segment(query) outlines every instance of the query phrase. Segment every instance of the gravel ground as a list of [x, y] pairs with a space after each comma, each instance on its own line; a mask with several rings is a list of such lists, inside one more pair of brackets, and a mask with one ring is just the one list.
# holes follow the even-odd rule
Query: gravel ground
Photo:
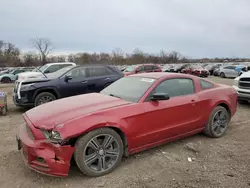
[[[161, 187], [168, 188], [204, 188], [208, 187], [221, 188], [250, 188], [250, 121], [249, 117], [250, 113], [250, 105], [239, 105], [237, 113], [232, 120], [225, 136], [219, 139], [212, 139], [200, 134], [153, 149], [131, 156], [123, 160], [122, 164], [112, 173], [103, 177], [93, 178], [86, 177], [78, 170], [76, 166], [72, 166], [69, 176], [65, 178], [57, 178], [44, 176], [30, 170], [22, 163], [20, 152], [18, 152], [15, 137], [16, 130], [23, 120], [22, 117], [23, 110], [16, 108], [13, 104], [11, 98], [11, 93], [13, 85], [5, 85], [1, 84], [0, 90], [8, 92], [9, 113], [6, 117], [2, 116], [0, 123], [0, 159], [0, 188], [13, 188], [17, 187], [22, 188], [46, 188], [55, 187], [59, 188], [63, 187], [86, 188], [104, 187], [111, 188], [156, 188]], [[212, 77], [210, 79], [219, 83], [228, 84], [232, 84], [232, 79], [223, 79]], [[192, 161], [189, 161], [190, 157]]]

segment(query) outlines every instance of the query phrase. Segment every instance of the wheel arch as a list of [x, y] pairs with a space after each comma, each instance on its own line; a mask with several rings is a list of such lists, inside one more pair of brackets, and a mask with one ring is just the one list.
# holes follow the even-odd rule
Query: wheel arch
[[108, 125], [106, 126], [99, 126], [95, 128], [89, 130], [75, 137], [69, 139], [67, 143], [68, 144], [69, 144], [73, 147], [74, 147], [76, 142], [78, 138], [85, 135], [90, 132], [98, 129], [107, 128], [113, 129], [121, 138], [124, 146], [124, 156], [128, 156], [129, 155], [128, 148], [128, 142], [126, 134], [119, 128], [114, 126], [110, 126]]
[[33, 96], [32, 102], [33, 101], [34, 101], [38, 94], [39, 95], [40, 93], [47, 92], [52, 93], [56, 98], [57, 99], [61, 98], [60, 97], [60, 93], [57, 91], [58, 90], [52, 87], [47, 87], [49, 88], [45, 88], [36, 90]]
[[10, 77], [6, 76], [5, 76], [1, 78], [1, 83], [3, 79], [9, 79], [11, 83], [12, 79]]
[[228, 103], [227, 105], [227, 102], [223, 101], [218, 103], [214, 106], [216, 107], [217, 106], [221, 106], [225, 108], [229, 114], [231, 118], [231, 110]]

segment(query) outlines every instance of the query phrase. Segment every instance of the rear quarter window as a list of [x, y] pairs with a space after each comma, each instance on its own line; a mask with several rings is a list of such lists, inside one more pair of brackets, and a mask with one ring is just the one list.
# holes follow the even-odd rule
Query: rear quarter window
[[200, 83], [201, 89], [205, 90], [203, 89], [210, 89], [214, 87], [214, 85], [213, 84], [209, 82], [204, 80], [200, 80]]

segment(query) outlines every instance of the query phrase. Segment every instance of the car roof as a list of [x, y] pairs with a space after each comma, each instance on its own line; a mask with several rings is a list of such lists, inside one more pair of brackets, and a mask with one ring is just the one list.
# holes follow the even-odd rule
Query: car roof
[[144, 73], [129, 75], [129, 77], [142, 77], [155, 79], [159, 79], [164, 77], [167, 78], [177, 78], [181, 77], [184, 78], [182, 77], [189, 78], [196, 78], [196, 77], [191, 75], [179, 73], [175, 73], [159, 72], [156, 72], [152, 73]]
[[57, 62], [55, 63], [48, 63], [45, 65], [50, 65], [63, 64], [76, 64], [72, 62]]

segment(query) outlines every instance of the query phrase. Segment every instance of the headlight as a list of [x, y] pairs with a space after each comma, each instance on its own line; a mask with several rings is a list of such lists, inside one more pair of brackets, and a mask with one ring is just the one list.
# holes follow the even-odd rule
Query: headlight
[[42, 130], [42, 132], [46, 139], [57, 141], [60, 141], [61, 140], [61, 136], [60, 136], [59, 132], [55, 131]]
[[24, 84], [26, 85], [21, 85], [20, 91], [21, 90], [27, 90], [35, 86], [32, 85], [34, 84]]

